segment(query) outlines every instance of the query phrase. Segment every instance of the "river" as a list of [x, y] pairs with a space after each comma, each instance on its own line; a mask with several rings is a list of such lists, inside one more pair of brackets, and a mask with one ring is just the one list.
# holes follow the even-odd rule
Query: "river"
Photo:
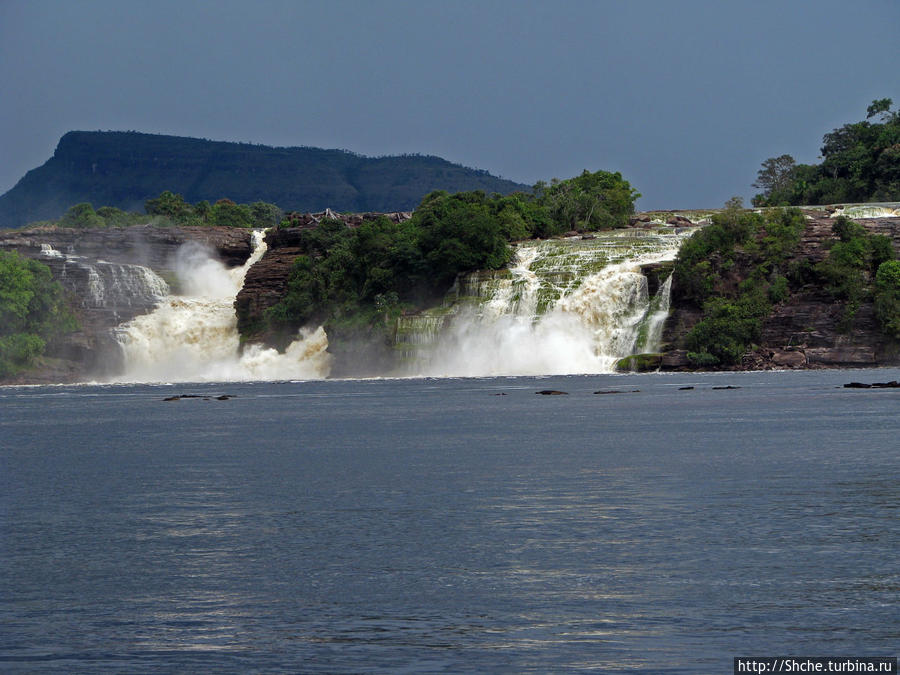
[[[845, 390], [842, 383], [900, 380], [896, 370], [375, 380], [155, 385], [97, 385], [0, 388], [0, 666], [3, 672], [486, 672], [723, 673], [739, 655], [895, 655], [900, 639], [900, 451], [900, 389]], [[536, 396], [543, 389], [563, 390], [568, 395]]]

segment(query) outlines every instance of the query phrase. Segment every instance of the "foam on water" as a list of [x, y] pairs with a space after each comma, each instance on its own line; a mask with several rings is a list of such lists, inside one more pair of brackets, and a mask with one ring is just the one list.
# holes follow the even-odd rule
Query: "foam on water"
[[663, 323], [668, 312], [670, 282], [663, 283], [655, 297], [650, 297], [641, 265], [673, 260], [681, 244], [693, 231], [665, 234], [634, 230], [599, 234], [592, 240], [557, 240], [521, 243], [507, 273], [479, 274], [461, 279], [448, 306], [439, 314], [407, 319], [398, 332], [398, 341], [407, 352], [407, 373], [428, 376], [481, 376], [602, 373], [613, 371], [616, 361], [637, 351], [657, 350]]
[[196, 242], [188, 242], [178, 251], [175, 270], [183, 294], [167, 296], [153, 312], [136, 318], [117, 329], [117, 338], [122, 348], [125, 366], [124, 372], [114, 379], [125, 382], [241, 381], [264, 380], [317, 379], [328, 376], [330, 358], [326, 351], [327, 339], [322, 328], [302, 331], [284, 353], [255, 344], [242, 351], [233, 304], [249, 268], [262, 257], [266, 249], [262, 230], [254, 233], [254, 252], [244, 265], [230, 270], [212, 256], [212, 252]]

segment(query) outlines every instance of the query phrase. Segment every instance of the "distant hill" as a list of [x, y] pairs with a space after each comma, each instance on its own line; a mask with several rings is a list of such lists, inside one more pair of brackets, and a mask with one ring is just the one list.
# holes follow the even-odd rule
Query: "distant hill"
[[226, 197], [240, 203], [263, 201], [274, 203], [284, 209], [315, 212], [328, 208], [344, 212], [412, 210], [426, 193], [438, 189], [454, 192], [478, 189], [506, 194], [529, 187], [432, 156], [411, 155], [370, 158], [347, 151], [305, 147], [283, 148], [133, 132], [95, 132], [71, 131], [61, 138], [53, 156], [42, 166], [28, 172], [10, 191], [0, 197], [0, 227], [17, 227], [38, 220], [59, 218], [68, 207], [81, 202], [118, 207], [125, 210], [142, 211], [145, 201], [167, 190], [182, 194], [188, 202], [213, 201]]

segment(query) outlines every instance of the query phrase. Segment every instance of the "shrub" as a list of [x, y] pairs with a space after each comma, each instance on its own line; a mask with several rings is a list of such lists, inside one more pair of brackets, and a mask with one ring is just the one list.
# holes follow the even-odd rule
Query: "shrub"
[[62, 218], [59, 223], [60, 227], [83, 228], [92, 228], [103, 227], [107, 224], [104, 219], [96, 213], [90, 203], [84, 202], [70, 207]]
[[900, 261], [892, 260], [881, 263], [876, 275], [874, 304], [876, 315], [880, 322], [883, 330], [886, 334], [896, 339], [900, 339]]
[[77, 329], [77, 324], [65, 304], [61, 286], [52, 280], [50, 270], [46, 265], [21, 257], [16, 253], [0, 252], [0, 377], [6, 377], [30, 366], [35, 358], [43, 353], [46, 343], [62, 334]]
[[708, 354], [716, 358], [718, 364], [729, 365], [738, 363], [750, 344], [758, 340], [761, 333], [763, 319], [772, 308], [758, 290], [744, 294], [734, 301], [724, 298], [713, 298], [704, 305], [704, 318], [695, 325], [686, 338], [686, 343], [689, 351], [702, 354]]

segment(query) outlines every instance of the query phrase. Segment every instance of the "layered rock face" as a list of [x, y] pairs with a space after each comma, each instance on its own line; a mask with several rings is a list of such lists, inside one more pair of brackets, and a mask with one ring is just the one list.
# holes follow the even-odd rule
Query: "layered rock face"
[[210, 249], [226, 266], [233, 267], [243, 264], [251, 254], [251, 231], [233, 228], [196, 227], [168, 228], [139, 225], [134, 227], [88, 230], [49, 227], [0, 233], [0, 249], [34, 259], [49, 267], [55, 280], [60, 282], [81, 325], [81, 330], [66, 336], [57, 343], [49, 345], [47, 355], [58, 360], [55, 371], [44, 374], [47, 381], [65, 381], [113, 373], [121, 366], [121, 355], [113, 331], [116, 326], [137, 316], [152, 311], [174, 283], [178, 249], [187, 242], [196, 242]]
[[244, 337], [256, 341], [284, 347], [287, 337], [266, 332], [264, 319], [265, 311], [279, 302], [286, 292], [294, 262], [303, 252], [300, 240], [302, 231], [308, 227], [297, 227], [272, 230], [266, 234], [265, 241], [267, 248], [266, 252], [260, 260], [248, 270], [243, 286], [235, 301], [239, 332]]
[[244, 229], [220, 227], [158, 227], [150, 225], [137, 225], [133, 227], [85, 230], [52, 226], [0, 232], [0, 250], [16, 250], [22, 255], [46, 262], [46, 256], [42, 256], [42, 247], [48, 245], [63, 254], [73, 254], [96, 260], [105, 260], [109, 262], [142, 265], [159, 272], [172, 271], [174, 262], [174, 254], [181, 245], [189, 241], [196, 241], [214, 250], [223, 263], [230, 267], [242, 264], [249, 258], [251, 251], [251, 233]]
[[[842, 331], [839, 326], [844, 312], [843, 303], [837, 302], [818, 286], [807, 285], [774, 307], [772, 314], [764, 321], [760, 349], [745, 358], [742, 369], [763, 369], [886, 366], [900, 364], [900, 351], [897, 344], [886, 337], [881, 330], [871, 302], [863, 303], [855, 315], [850, 330]], [[832, 232], [833, 220], [823, 211], [815, 214], [808, 224], [795, 257], [808, 259], [813, 265], [823, 261], [828, 255], [827, 243], [835, 238]], [[673, 288], [672, 310], [664, 330], [664, 341], [671, 346], [680, 346], [689, 331], [702, 317], [697, 307], [679, 300], [677, 290]], [[870, 233], [885, 235], [892, 240], [896, 252], [900, 255], [900, 218], [857, 219]], [[665, 369], [689, 369], [686, 350], [676, 348], [664, 353], [662, 364]], [[738, 271], [735, 282], [742, 280]]]
[[315, 228], [320, 220], [325, 217], [343, 220], [349, 227], [356, 227], [366, 220], [384, 216], [398, 223], [409, 219], [413, 215], [409, 212], [346, 214], [337, 214], [329, 211], [315, 214], [290, 214], [295, 227], [273, 229], [267, 232], [265, 239], [267, 250], [263, 257], [248, 270], [243, 286], [236, 299], [235, 305], [238, 321], [238, 330], [244, 338], [282, 347], [290, 340], [290, 336], [280, 335], [267, 332], [264, 320], [265, 311], [279, 302], [286, 292], [294, 262], [298, 256], [304, 253], [301, 242], [301, 235], [304, 230]]

